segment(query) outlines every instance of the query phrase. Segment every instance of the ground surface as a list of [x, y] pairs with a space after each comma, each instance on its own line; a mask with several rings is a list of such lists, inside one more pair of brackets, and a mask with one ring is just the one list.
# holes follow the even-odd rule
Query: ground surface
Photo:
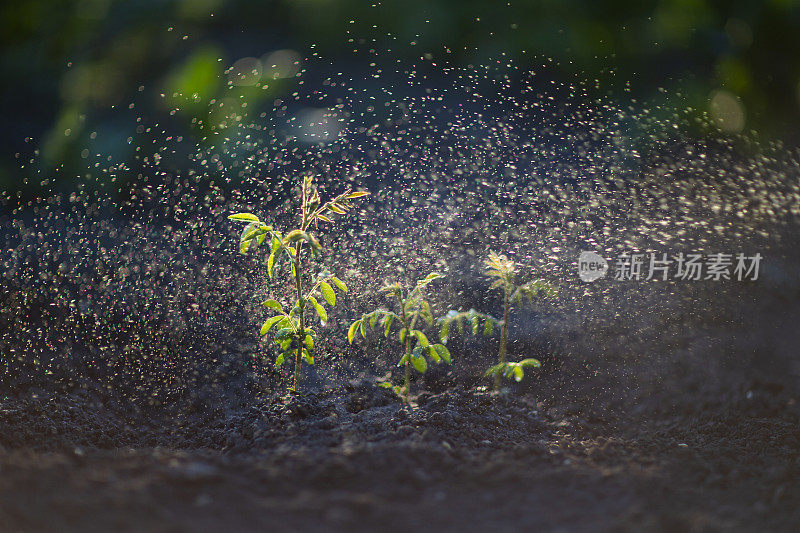
[[[2, 531], [125, 530], [177, 531], [264, 530], [300, 531], [469, 530], [641, 531], [795, 530], [800, 520], [800, 433], [794, 397], [780, 384], [754, 380], [744, 386], [715, 384], [713, 399], [700, 387], [675, 410], [656, 405], [664, 400], [656, 394], [629, 409], [613, 407], [613, 403], [536, 401], [545, 394], [518, 391], [500, 396], [459, 386], [438, 394], [421, 394], [414, 409], [404, 409], [390, 393], [362, 381], [300, 398], [268, 397], [240, 412], [198, 414], [159, 420], [105, 406], [88, 394], [49, 395], [43, 392], [5, 398], [0, 409], [0, 522]], [[542, 378], [539, 389], [552, 386]]]

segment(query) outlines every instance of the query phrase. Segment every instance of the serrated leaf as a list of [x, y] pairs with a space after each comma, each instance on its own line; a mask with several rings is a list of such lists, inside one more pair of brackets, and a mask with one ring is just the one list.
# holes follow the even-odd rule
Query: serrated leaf
[[338, 288], [343, 292], [347, 292], [349, 290], [348, 289], [344, 282], [334, 276], [335, 277], [331, 277], [331, 280], [336, 286]]
[[355, 320], [351, 325], [348, 331], [348, 340], [351, 345], [353, 341], [358, 327], [359, 327], [360, 320]]
[[256, 223], [260, 222], [259, 218], [253, 214], [247, 213], [239, 213], [228, 216], [228, 219], [236, 221], [247, 222], [256, 222]]
[[266, 320], [262, 326], [260, 332], [262, 336], [266, 334], [275, 324], [281, 321], [284, 317], [280, 315], [274, 316]]
[[332, 288], [328, 283], [323, 281], [320, 284], [319, 288], [321, 293], [330, 306], [334, 306], [336, 302], [336, 297], [334, 292]]
[[282, 313], [283, 311], [282, 305], [274, 299], [270, 299], [266, 301], [261, 304], [266, 307], [277, 311]]

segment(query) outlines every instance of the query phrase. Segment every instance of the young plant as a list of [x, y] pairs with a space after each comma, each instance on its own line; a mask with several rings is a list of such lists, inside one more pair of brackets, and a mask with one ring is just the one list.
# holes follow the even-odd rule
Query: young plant
[[425, 278], [417, 282], [413, 288], [409, 290], [400, 283], [387, 284], [380, 290], [396, 298], [398, 313], [383, 309], [379, 309], [363, 315], [361, 319], [355, 320], [349, 328], [348, 339], [351, 344], [358, 331], [366, 339], [366, 327], [374, 328], [379, 322], [383, 327], [384, 335], [388, 337], [394, 324], [399, 325], [398, 338], [403, 345], [404, 352], [397, 366], [404, 366], [404, 387], [393, 386], [389, 383], [381, 383], [382, 387], [390, 388], [408, 404], [409, 400], [411, 367], [422, 373], [426, 372], [428, 365], [426, 356], [438, 364], [442, 362], [451, 363], [451, 357], [447, 348], [442, 344], [431, 344], [424, 333], [417, 327], [420, 318], [429, 326], [433, 325], [434, 319], [424, 293], [427, 286], [442, 275], [433, 272]]
[[280, 258], [287, 257], [291, 273], [289, 280], [296, 295], [294, 306], [287, 313], [279, 302], [273, 299], [266, 300], [262, 305], [278, 313], [267, 319], [260, 329], [260, 335], [266, 335], [272, 328], [276, 330], [274, 340], [282, 350], [274, 363], [278, 368], [294, 356], [293, 385], [289, 391], [299, 392], [299, 378], [303, 358], [310, 366], [314, 364], [313, 350], [315, 331], [307, 326], [307, 305], [312, 305], [323, 326], [327, 321], [327, 312], [316, 296], [321, 296], [332, 308], [336, 302], [336, 296], [331, 283], [343, 292], [347, 291], [346, 285], [336, 277], [325, 272], [315, 277], [309, 284], [310, 290], [304, 291], [304, 252], [308, 249], [315, 258], [320, 254], [321, 246], [318, 240], [310, 231], [312, 225], [316, 228], [319, 222], [333, 223], [330, 216], [334, 214], [344, 214], [353, 207], [350, 200], [369, 195], [367, 191], [354, 191], [350, 189], [322, 205], [317, 189], [313, 183], [313, 177], [307, 176], [301, 181], [301, 201], [298, 227], [284, 235], [263, 222], [255, 215], [248, 213], [240, 213], [229, 216], [231, 220], [247, 223], [240, 237], [240, 254], [261, 244], [270, 236], [271, 247], [267, 262], [268, 275], [272, 278], [276, 270]]
[[498, 325], [501, 331], [498, 362], [486, 371], [485, 376], [493, 378], [494, 389], [498, 391], [503, 377], [510, 378], [521, 381], [524, 376], [524, 368], [537, 368], [542, 365], [537, 359], [529, 358], [516, 362], [506, 360], [507, 354], [508, 324], [510, 308], [514, 304], [522, 304], [524, 297], [530, 301], [538, 294], [549, 296], [555, 295], [556, 291], [550, 284], [543, 280], [536, 280], [520, 285], [515, 284], [516, 264], [505, 256], [491, 252], [485, 263], [487, 269], [485, 274], [495, 280], [489, 288], [502, 288], [504, 297], [503, 319], [499, 320], [489, 315], [472, 310], [465, 312], [451, 311], [441, 319], [441, 340], [445, 344], [449, 336], [451, 324], [455, 322], [460, 332], [464, 331], [464, 322], [471, 322], [473, 334], [477, 334], [481, 323], [484, 322], [483, 335], [490, 336]]

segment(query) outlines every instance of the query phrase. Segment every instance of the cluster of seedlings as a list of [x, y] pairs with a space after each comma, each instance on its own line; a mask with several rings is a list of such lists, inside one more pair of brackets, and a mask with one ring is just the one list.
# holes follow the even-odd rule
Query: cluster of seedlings
[[[429, 286], [443, 275], [434, 272], [409, 287], [399, 283], [388, 283], [380, 289], [394, 302], [394, 310], [379, 308], [354, 321], [348, 330], [348, 339], [351, 344], [359, 333], [366, 339], [368, 328], [382, 327], [386, 338], [396, 329], [396, 338], [402, 346], [402, 353], [397, 366], [404, 368], [404, 383], [401, 387], [382, 381], [379, 385], [393, 390], [405, 403], [409, 403], [411, 368], [421, 373], [427, 372], [429, 359], [436, 363], [451, 363], [451, 355], [446, 345], [454, 324], [459, 333], [464, 333], [466, 323], [474, 334], [492, 335], [496, 328], [500, 329], [498, 362], [486, 371], [485, 377], [492, 378], [495, 390], [500, 388], [502, 378], [521, 380], [524, 376], [524, 369], [541, 367], [538, 359], [528, 358], [518, 361], [507, 361], [508, 321], [511, 306], [540, 295], [554, 296], [555, 288], [542, 279], [519, 285], [515, 282], [516, 266], [508, 257], [491, 252], [485, 263], [486, 273], [493, 281], [490, 288], [503, 290], [503, 319], [471, 309], [465, 312], [451, 310], [439, 319], [435, 318], [427, 297]], [[301, 184], [301, 201], [298, 227], [284, 234], [249, 213], [240, 213], [229, 216], [231, 220], [246, 223], [240, 237], [240, 252], [244, 253], [263, 244], [269, 237], [270, 249], [266, 268], [271, 278], [277, 273], [281, 257], [287, 257], [290, 274], [287, 279], [296, 295], [296, 301], [288, 313], [277, 300], [269, 299], [262, 304], [276, 313], [265, 321], [260, 330], [262, 336], [274, 331], [274, 341], [280, 349], [275, 362], [276, 368], [293, 359], [294, 364], [292, 392], [298, 392], [302, 361], [314, 365], [315, 331], [306, 324], [311, 307], [324, 325], [328, 319], [327, 312], [321, 300], [333, 307], [337, 301], [334, 287], [343, 292], [348, 291], [345, 282], [325, 271], [309, 281], [304, 269], [304, 256], [320, 256], [321, 245], [312, 232], [321, 222], [333, 224], [333, 214], [345, 214], [353, 207], [352, 200], [370, 195], [365, 191], [347, 191], [322, 204], [312, 177], [304, 177]], [[439, 326], [439, 343], [432, 343], [424, 331]]]

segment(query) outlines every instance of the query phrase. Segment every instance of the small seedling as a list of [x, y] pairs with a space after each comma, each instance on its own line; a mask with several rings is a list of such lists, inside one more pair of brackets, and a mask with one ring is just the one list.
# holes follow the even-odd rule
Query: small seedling
[[313, 176], [303, 178], [301, 185], [301, 205], [299, 214], [300, 222], [297, 228], [284, 235], [263, 222], [255, 215], [248, 213], [240, 213], [229, 216], [231, 220], [247, 223], [240, 237], [240, 253], [245, 253], [263, 243], [267, 236], [271, 236], [271, 247], [267, 262], [267, 268], [270, 279], [275, 274], [279, 259], [284, 256], [288, 257], [291, 273], [290, 281], [296, 294], [296, 301], [288, 314], [277, 300], [269, 299], [262, 305], [278, 313], [265, 321], [260, 330], [260, 335], [265, 335], [275, 327], [274, 339], [281, 351], [275, 362], [277, 368], [294, 355], [293, 391], [298, 392], [302, 359], [311, 365], [315, 364], [313, 354], [315, 331], [306, 325], [306, 307], [311, 304], [323, 325], [328, 321], [327, 312], [316, 296], [321, 296], [332, 308], [336, 302], [336, 296], [331, 283], [343, 292], [348, 291], [345, 283], [325, 271], [310, 282], [311, 289], [304, 293], [304, 252], [307, 248], [315, 257], [319, 255], [322, 248], [318, 240], [309, 230], [320, 222], [332, 223], [331, 214], [344, 214], [352, 207], [351, 200], [369, 195], [367, 191], [356, 191], [348, 190], [322, 205], [317, 190], [313, 183]]
[[491, 336], [496, 326], [500, 326], [501, 332], [498, 358], [499, 362], [488, 369], [485, 376], [494, 378], [494, 389], [498, 390], [503, 377], [512, 378], [520, 382], [524, 376], [524, 368], [537, 368], [542, 365], [537, 359], [527, 358], [517, 362], [506, 362], [507, 351], [508, 325], [510, 307], [514, 304], [521, 304], [526, 297], [529, 301], [539, 294], [550, 296], [557, 294], [555, 288], [544, 280], [536, 280], [520, 285], [515, 285], [516, 264], [505, 256], [491, 252], [485, 263], [487, 268], [486, 275], [495, 279], [490, 288], [502, 288], [504, 295], [504, 312], [502, 321], [489, 315], [472, 310], [465, 312], [451, 311], [440, 320], [441, 328], [440, 338], [445, 344], [450, 334], [451, 324], [455, 323], [462, 334], [464, 330], [464, 321], [471, 324], [473, 334], [477, 334], [483, 322], [483, 335]]
[[408, 404], [409, 400], [411, 367], [424, 374], [428, 367], [427, 356], [438, 364], [444, 362], [451, 363], [450, 351], [442, 344], [431, 344], [424, 333], [417, 327], [420, 318], [430, 327], [434, 321], [430, 308], [430, 304], [426, 301], [424, 291], [431, 282], [443, 276], [432, 272], [424, 279], [417, 282], [411, 290], [399, 283], [387, 284], [380, 290], [396, 298], [399, 314], [382, 308], [363, 315], [361, 319], [355, 320], [349, 328], [348, 339], [351, 344], [358, 331], [366, 339], [367, 326], [373, 328], [380, 323], [384, 330], [384, 335], [388, 337], [394, 324], [401, 326], [397, 337], [404, 347], [404, 353], [397, 365], [404, 367], [404, 387], [394, 386], [387, 382], [381, 382], [380, 386], [390, 388]]

